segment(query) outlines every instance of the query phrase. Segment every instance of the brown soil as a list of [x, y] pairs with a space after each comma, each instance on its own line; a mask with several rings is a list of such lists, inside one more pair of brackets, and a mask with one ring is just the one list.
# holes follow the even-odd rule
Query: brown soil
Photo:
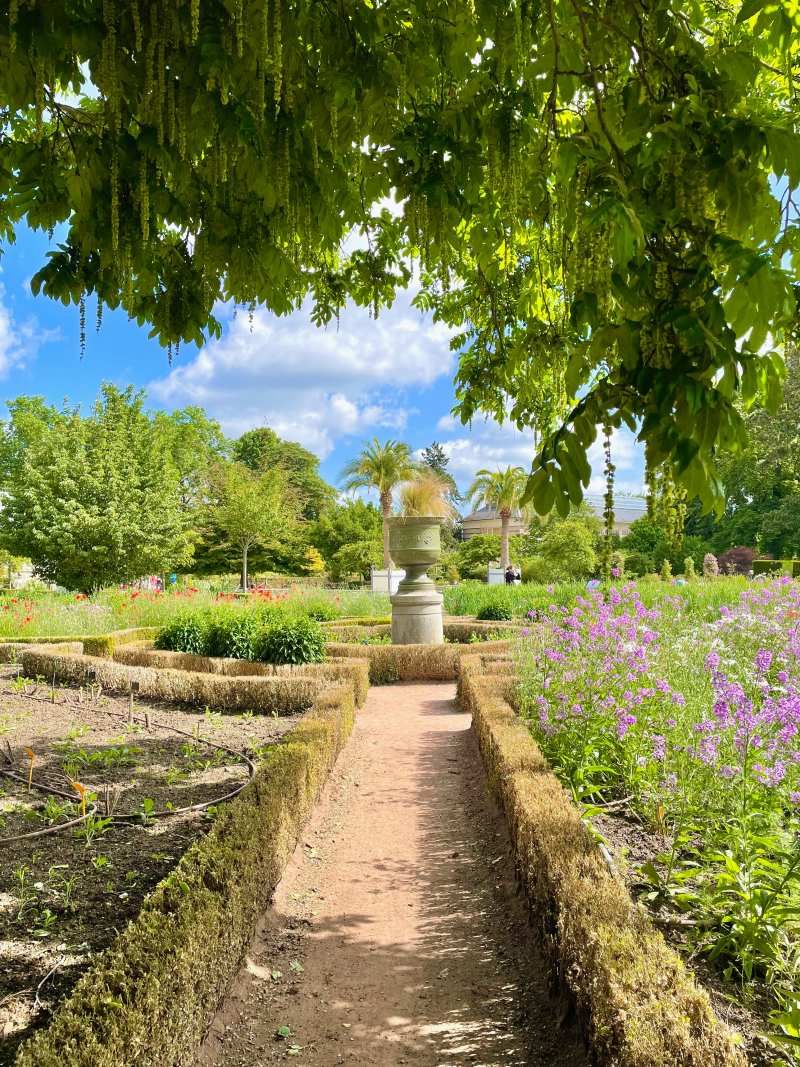
[[[97, 797], [98, 815], [104, 817], [105, 785], [116, 795], [115, 813], [141, 811], [145, 802], [156, 811], [213, 801], [247, 780], [246, 766], [233, 755], [211, 747], [205, 741], [256, 754], [297, 722], [297, 718], [204, 714], [164, 704], [136, 701], [133, 724], [128, 724], [128, 698], [95, 697], [72, 688], [28, 683], [24, 691], [15, 681], [17, 668], [0, 665], [0, 841], [60, 824], [80, 814], [80, 805], [64, 769]], [[146, 894], [172, 870], [189, 844], [210, 826], [214, 810], [106, 824], [89, 840], [76, 834], [81, 827], [0, 844], [0, 1065], [10, 1063], [20, 1042], [45, 1021], [57, 1003], [68, 993], [93, 953], [105, 948], [138, 911]], [[34, 754], [33, 778], [70, 794], [45, 809], [46, 795], [3, 773], [10, 770], [26, 778], [30, 764], [26, 749]]]
[[502, 818], [491, 801], [467, 716], [457, 711], [452, 684], [403, 684], [372, 689], [349, 744], [276, 893], [241, 972], [213, 1022], [194, 1067], [254, 1067], [286, 1059], [302, 1064], [332, 1065], [342, 1063], [428, 1067], [448, 1065], [585, 1067], [587, 1058], [564, 1005], [549, 998], [547, 973], [528, 932], [526, 908], [516, 891], [508, 838]]

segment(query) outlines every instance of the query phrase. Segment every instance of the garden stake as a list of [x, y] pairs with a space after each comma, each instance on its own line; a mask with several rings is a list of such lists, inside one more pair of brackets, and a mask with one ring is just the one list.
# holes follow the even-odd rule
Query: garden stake
[[26, 748], [25, 752], [29, 760], [29, 765], [27, 785], [28, 792], [31, 792], [32, 773], [35, 760], [35, 753], [30, 748]]

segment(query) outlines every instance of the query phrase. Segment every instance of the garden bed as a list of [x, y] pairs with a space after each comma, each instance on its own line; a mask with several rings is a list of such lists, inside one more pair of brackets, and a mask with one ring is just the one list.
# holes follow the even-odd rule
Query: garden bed
[[485, 658], [463, 659], [461, 684], [463, 704], [473, 712], [473, 724], [491, 784], [504, 807], [510, 827], [520, 878], [531, 904], [532, 915], [558, 974], [573, 998], [593, 1052], [599, 1061], [627, 1067], [745, 1067], [746, 1061], [733, 1036], [714, 1014], [707, 995], [697, 986], [678, 955], [670, 949], [612, 871], [583, 819], [548, 766], [508, 698], [510, 679], [505, 661], [493, 670]]
[[633, 585], [611, 589], [605, 599], [599, 591], [538, 621], [514, 652], [521, 679], [520, 708], [540, 749], [598, 834], [604, 834], [619, 875], [716, 996], [721, 1012], [743, 1031], [751, 1065], [800, 1061], [800, 1001], [796, 980], [800, 941], [800, 587], [786, 578], [750, 584], [735, 603], [723, 605], [714, 620], [700, 620], [680, 594], [648, 608]]
[[[44, 1067], [57, 1063], [103, 1067], [168, 1063], [197, 1040], [250, 940], [258, 913], [267, 902], [320, 787], [352, 724], [353, 685], [319, 680], [312, 707], [305, 716], [223, 715], [211, 708], [202, 714], [161, 702], [110, 696], [95, 684], [69, 689], [26, 678], [11, 664], [0, 670], [2, 762], [4, 771], [0, 833], [4, 860], [0, 877], [0, 932], [5, 954], [0, 996], [0, 1063]], [[55, 1006], [52, 1022], [29, 1041], [23, 1041], [48, 1019]], [[22, 836], [61, 826], [60, 832]], [[36, 785], [50, 789], [28, 789], [28, 774]], [[302, 686], [304, 681], [287, 678], [285, 684]]]

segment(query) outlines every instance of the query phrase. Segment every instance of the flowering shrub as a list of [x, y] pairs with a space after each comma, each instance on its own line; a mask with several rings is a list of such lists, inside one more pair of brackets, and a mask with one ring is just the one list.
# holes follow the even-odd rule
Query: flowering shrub
[[520, 644], [523, 709], [546, 757], [590, 815], [609, 803], [627, 807], [663, 839], [663, 850], [639, 867], [646, 900], [688, 912], [698, 948], [738, 982], [760, 981], [776, 1000], [774, 1019], [789, 1039], [800, 1023], [800, 1002], [795, 991], [800, 927], [800, 587], [787, 578], [748, 587], [733, 606], [722, 606], [717, 620], [702, 623], [688, 614], [683, 596], [667, 595], [655, 606], [647, 607], [632, 584], [580, 597], [569, 607], [552, 606], [544, 619], [534, 621]]

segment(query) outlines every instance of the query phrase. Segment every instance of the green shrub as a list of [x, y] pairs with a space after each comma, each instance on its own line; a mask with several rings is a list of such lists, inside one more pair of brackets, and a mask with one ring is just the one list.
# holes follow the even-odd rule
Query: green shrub
[[690, 556], [685, 558], [684, 563], [684, 576], [690, 580], [696, 578], [696, 573], [694, 559]]
[[155, 639], [155, 648], [161, 650], [186, 652], [197, 655], [205, 654], [207, 632], [210, 624], [210, 619], [207, 612], [193, 612], [180, 615], [168, 623], [158, 634]]
[[782, 574], [796, 577], [800, 576], [800, 560], [786, 560], [756, 559], [752, 561], [752, 569], [754, 575], [767, 574]]
[[339, 615], [336, 606], [329, 600], [321, 599], [308, 600], [303, 607], [306, 614], [311, 618], [321, 622], [335, 620]]
[[323, 661], [325, 649], [325, 632], [317, 620], [304, 616], [298, 616], [274, 621], [268, 624], [259, 632], [255, 644], [255, 659], [268, 663], [290, 664], [317, 663]]
[[514, 617], [512, 608], [508, 603], [497, 601], [486, 603], [477, 614], [477, 619], [481, 621], [510, 621]]
[[524, 560], [521, 566], [521, 574], [523, 582], [533, 582], [541, 584], [545, 584], [553, 581], [554, 569], [551, 563], [540, 556], [535, 556], [528, 559]]
[[666, 581], [670, 581], [672, 577], [672, 568], [669, 560], [665, 558], [662, 564], [660, 573], [662, 580]]
[[639, 552], [633, 552], [625, 555], [625, 565], [627, 573], [632, 576], [637, 577], [653, 572], [655, 569], [654, 559], [650, 556]]
[[211, 617], [206, 631], [202, 654], [206, 656], [252, 660], [254, 656], [254, 647], [257, 634], [263, 623], [262, 614], [257, 612], [237, 610], [230, 612], [217, 612]]

